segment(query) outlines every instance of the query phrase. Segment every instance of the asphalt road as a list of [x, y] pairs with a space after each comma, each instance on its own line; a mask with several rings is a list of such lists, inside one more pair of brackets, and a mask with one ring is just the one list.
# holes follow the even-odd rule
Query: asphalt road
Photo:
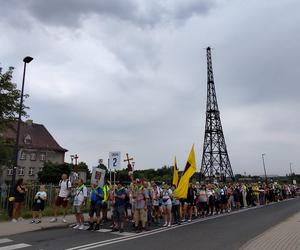
[[[143, 233], [126, 233], [122, 235], [109, 232], [92, 232], [75, 230], [70, 228], [62, 228], [21, 234], [8, 237], [15, 244], [27, 244], [25, 249], [53, 249], [57, 250], [64, 249], [70, 249], [74, 250], [81, 249], [99, 249], [110, 250], [114, 249], [131, 250], [137, 249], [141, 250], [168, 249], [176, 250], [191, 249], [238, 249], [248, 241], [275, 225], [291, 216], [295, 213], [300, 211], [300, 198], [274, 204], [269, 206], [246, 210], [242, 210], [229, 214], [213, 217], [206, 219], [195, 220], [190, 223], [168, 228], [159, 228]], [[2, 246], [0, 243], [0, 250]]]

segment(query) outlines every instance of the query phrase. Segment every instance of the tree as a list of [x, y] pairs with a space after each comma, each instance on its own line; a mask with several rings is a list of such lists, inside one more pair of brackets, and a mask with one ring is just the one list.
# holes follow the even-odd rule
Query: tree
[[[16, 120], [18, 116], [19, 110], [20, 105], [21, 91], [17, 89], [17, 85], [14, 83], [12, 83], [12, 79], [14, 67], [9, 67], [8, 71], [2, 74], [2, 70], [0, 67], [0, 164], [7, 165], [8, 161], [12, 159], [13, 152], [12, 147], [14, 143], [13, 141], [6, 141], [3, 137], [3, 131], [10, 127], [12, 121]], [[22, 116], [27, 116], [26, 109], [29, 108], [23, 105], [22, 110]], [[28, 95], [24, 95], [24, 98], [28, 97]]]
[[71, 171], [71, 164], [66, 163], [60, 164], [49, 162], [45, 162], [44, 165], [43, 169], [38, 174], [38, 178], [40, 183], [50, 184], [58, 184], [61, 179], [62, 174], [66, 174], [69, 175]]
[[86, 179], [89, 180], [91, 179], [91, 173], [86, 163], [84, 162], [80, 162], [77, 166], [78, 171], [85, 171], [86, 173]]

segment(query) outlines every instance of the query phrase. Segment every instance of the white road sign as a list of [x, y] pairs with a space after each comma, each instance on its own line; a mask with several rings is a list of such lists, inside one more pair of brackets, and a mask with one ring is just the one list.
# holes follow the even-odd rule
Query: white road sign
[[110, 169], [121, 169], [121, 152], [110, 152], [109, 155], [109, 164]]

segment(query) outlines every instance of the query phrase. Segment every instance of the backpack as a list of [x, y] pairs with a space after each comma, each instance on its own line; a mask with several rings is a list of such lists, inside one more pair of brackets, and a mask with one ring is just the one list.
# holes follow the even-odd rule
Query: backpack
[[[68, 189], [72, 186], [68, 184], [70, 184], [70, 180], [68, 178], [67, 181], [67, 189]], [[61, 187], [62, 180], [60, 180], [59, 185]]]

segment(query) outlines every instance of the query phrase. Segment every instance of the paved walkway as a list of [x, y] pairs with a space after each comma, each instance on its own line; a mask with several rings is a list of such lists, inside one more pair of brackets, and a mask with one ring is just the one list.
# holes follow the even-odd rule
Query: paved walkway
[[42, 223], [38, 224], [30, 224], [31, 219], [25, 219], [16, 223], [10, 221], [4, 222], [0, 222], [0, 236], [5, 236], [22, 233], [25, 232], [34, 231], [44, 229], [59, 227], [67, 227], [69, 223], [74, 223], [75, 221], [75, 216], [73, 215], [68, 215], [67, 217], [66, 215], [67, 223], [63, 223], [61, 219], [63, 218], [59, 216], [57, 222], [53, 223], [49, 222], [51, 218], [52, 217], [46, 217], [42, 218]]
[[[35, 231], [39, 230], [52, 228], [67, 227], [71, 224], [73, 224], [76, 222], [75, 217], [75, 215], [67, 215], [66, 217], [67, 223], [62, 222], [62, 216], [58, 217], [58, 221], [54, 223], [50, 223], [50, 219], [53, 217], [46, 217], [42, 218], [42, 223], [36, 224], [30, 224], [31, 220], [32, 219], [25, 219], [16, 223], [10, 221], [4, 222], [0, 222], [0, 237], [3, 236], [7, 236], [26, 232]], [[88, 216], [89, 215], [85, 214], [85, 220], [87, 220]]]
[[300, 250], [300, 212], [299, 212], [288, 219], [268, 230], [262, 234], [251, 240], [241, 247], [242, 250], [258, 250], [256, 249], [265, 250], [294, 250]]

